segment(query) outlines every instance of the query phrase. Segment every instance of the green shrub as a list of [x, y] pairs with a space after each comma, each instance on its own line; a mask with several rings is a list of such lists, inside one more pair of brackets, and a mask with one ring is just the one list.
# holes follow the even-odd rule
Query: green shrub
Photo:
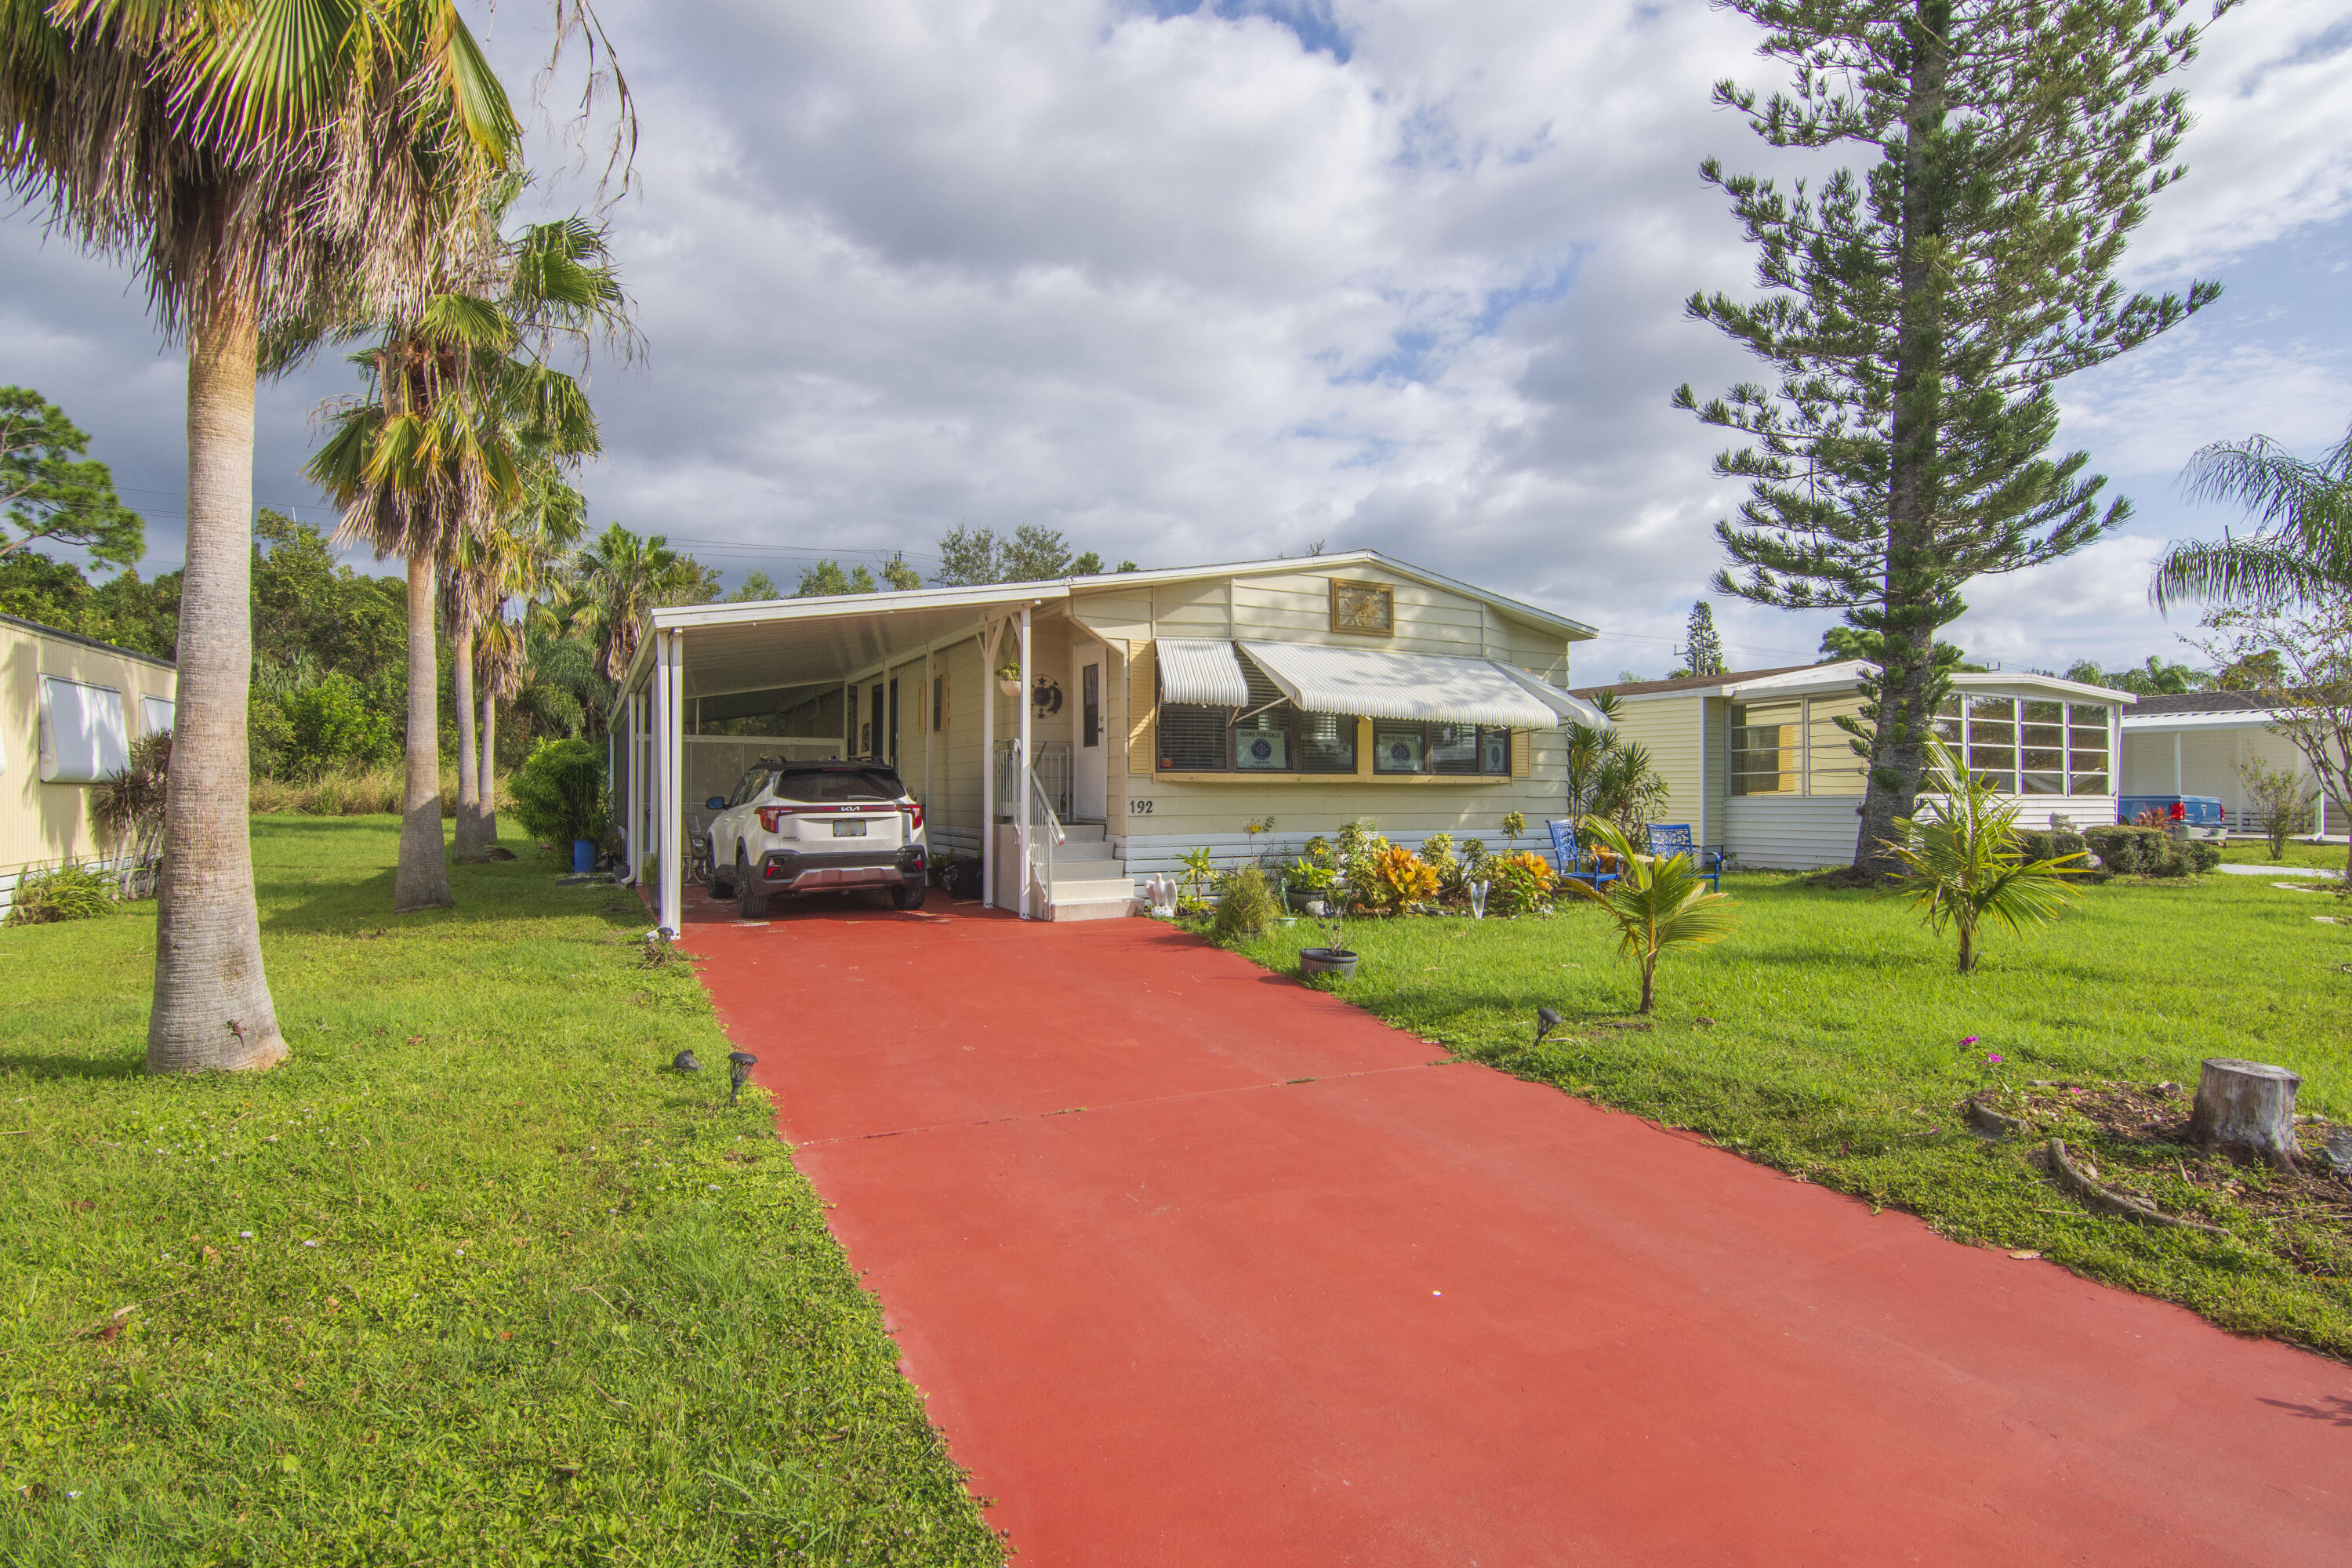
[[2120, 825], [2087, 828], [2083, 837], [2112, 874], [2170, 879], [2207, 872], [2221, 862], [2220, 848], [2205, 841], [2175, 839], [2167, 828]]
[[1223, 879], [1222, 896], [1214, 916], [1212, 933], [1219, 942], [1225, 942], [1262, 934], [1278, 914], [1264, 875], [1255, 868], [1242, 868]]
[[570, 843], [580, 838], [601, 842], [609, 821], [606, 801], [604, 750], [583, 740], [566, 739], [540, 741], [507, 788], [513, 813], [534, 837], [554, 844], [562, 853], [568, 854]]
[[394, 758], [399, 750], [390, 716], [371, 705], [362, 686], [348, 675], [339, 671], [276, 697], [254, 697], [248, 706], [249, 745], [254, 772], [275, 778], [306, 781], [338, 773], [362, 772]]
[[[2027, 863], [2058, 860], [2078, 854], [2098, 853], [2082, 831], [2021, 830], [2014, 834], [2014, 848], [2021, 859]], [[2102, 880], [2110, 873], [2106, 868], [2088, 873], [2077, 879]]]
[[67, 862], [49, 871], [25, 873], [18, 881], [4, 923], [12, 926], [39, 924], [90, 918], [105, 914], [112, 908], [110, 879], [95, 869]]

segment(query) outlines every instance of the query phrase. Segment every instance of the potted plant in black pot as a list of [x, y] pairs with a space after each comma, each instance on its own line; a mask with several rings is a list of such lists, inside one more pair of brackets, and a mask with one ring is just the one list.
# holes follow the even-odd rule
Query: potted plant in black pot
[[1345, 861], [1324, 895], [1329, 915], [1315, 922], [1323, 938], [1322, 946], [1303, 948], [1299, 953], [1301, 975], [1329, 974], [1345, 979], [1355, 973], [1360, 955], [1344, 944], [1344, 924], [1348, 890], [1345, 882]]

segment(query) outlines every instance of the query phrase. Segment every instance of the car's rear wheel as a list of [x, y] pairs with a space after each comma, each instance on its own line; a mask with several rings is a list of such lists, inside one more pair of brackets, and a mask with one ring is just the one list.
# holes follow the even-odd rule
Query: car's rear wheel
[[762, 920], [768, 915], [769, 892], [758, 884], [740, 848], [734, 870], [740, 919]]
[[735, 896], [740, 880], [721, 872], [715, 851], [715, 845], [709, 858], [709, 872], [707, 885], [709, 895], [714, 900], [724, 900]]
[[911, 910], [922, 909], [928, 889], [920, 883], [909, 886], [904, 885], [892, 889], [890, 894], [894, 908], [900, 910]]

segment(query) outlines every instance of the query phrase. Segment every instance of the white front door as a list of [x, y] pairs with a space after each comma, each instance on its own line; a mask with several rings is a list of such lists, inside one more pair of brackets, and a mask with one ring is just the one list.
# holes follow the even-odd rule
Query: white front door
[[1076, 697], [1072, 775], [1072, 816], [1077, 820], [1104, 820], [1107, 811], [1107, 753], [1104, 703], [1105, 650], [1099, 644], [1082, 644], [1076, 652]]

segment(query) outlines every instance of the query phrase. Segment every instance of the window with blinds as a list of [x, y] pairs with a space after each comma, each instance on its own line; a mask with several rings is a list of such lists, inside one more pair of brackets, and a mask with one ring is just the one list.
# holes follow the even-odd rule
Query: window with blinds
[[1798, 749], [1798, 735], [1803, 711], [1801, 700], [1736, 705], [1732, 708], [1730, 785], [1733, 795], [1798, 794], [1802, 784]]
[[1357, 768], [1357, 719], [1351, 715], [1303, 713], [1291, 704], [1255, 665], [1244, 662], [1248, 699], [1241, 709], [1162, 702], [1157, 704], [1156, 752], [1160, 772], [1251, 772], [1354, 775]]

